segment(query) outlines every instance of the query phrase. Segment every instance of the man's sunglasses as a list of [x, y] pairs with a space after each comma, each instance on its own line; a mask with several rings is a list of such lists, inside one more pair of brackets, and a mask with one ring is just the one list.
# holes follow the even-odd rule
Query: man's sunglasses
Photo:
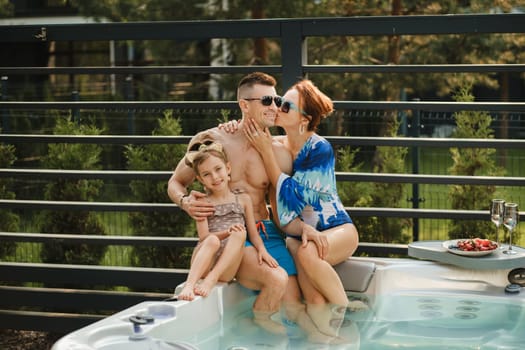
[[309, 116], [308, 115], [304, 110], [300, 109], [297, 105], [290, 101], [286, 100], [284, 100], [281, 105], [280, 108], [280, 110], [284, 113], [288, 113], [290, 109], [294, 110], [300, 113], [305, 116]]
[[272, 96], [266, 95], [268, 96], [263, 96], [260, 98], [244, 98], [244, 100], [251, 101], [256, 100], [260, 100], [263, 106], [269, 106], [274, 102], [277, 107], [280, 107], [282, 103], [282, 97], [280, 96]]

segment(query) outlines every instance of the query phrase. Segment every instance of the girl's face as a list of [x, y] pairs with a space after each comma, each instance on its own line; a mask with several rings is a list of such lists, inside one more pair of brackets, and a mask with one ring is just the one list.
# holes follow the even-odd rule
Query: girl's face
[[199, 174], [197, 176], [198, 181], [211, 192], [216, 192], [221, 190], [228, 189], [229, 181], [229, 176], [231, 169], [230, 164], [225, 162], [221, 159], [214, 155], [210, 154], [210, 156], [201, 163], [198, 167]]

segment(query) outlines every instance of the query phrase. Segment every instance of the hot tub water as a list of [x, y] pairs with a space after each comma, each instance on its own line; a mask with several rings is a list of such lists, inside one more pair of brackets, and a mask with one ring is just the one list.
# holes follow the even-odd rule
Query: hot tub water
[[[218, 350], [270, 349], [358, 349], [363, 350], [422, 349], [426, 350], [441, 349], [524, 349], [525, 339], [525, 291], [506, 293], [505, 288], [509, 283], [506, 270], [472, 270], [429, 262], [406, 259], [371, 259], [378, 266], [365, 292], [348, 292], [349, 298], [362, 300], [370, 306], [367, 311], [355, 312], [347, 311], [342, 319], [333, 321], [341, 325], [338, 338], [312, 336], [284, 317], [283, 312], [275, 315], [275, 320], [284, 324], [287, 329], [287, 335], [276, 335], [263, 330], [254, 323], [251, 308], [255, 294], [234, 283], [218, 285], [207, 298], [198, 297], [195, 301], [144, 302], [72, 333], [59, 340], [51, 350], [187, 349]], [[134, 330], [129, 318], [138, 315], [153, 315], [154, 321], [150, 324], [141, 325], [140, 330], [149, 342], [131, 340]], [[347, 271], [347, 276], [352, 277], [352, 271]]]

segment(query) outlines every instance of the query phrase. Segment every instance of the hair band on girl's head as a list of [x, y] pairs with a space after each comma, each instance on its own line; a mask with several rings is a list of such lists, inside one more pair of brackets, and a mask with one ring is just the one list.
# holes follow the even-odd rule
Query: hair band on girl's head
[[202, 143], [198, 142], [192, 145], [189, 151], [185, 157], [185, 164], [193, 168], [194, 168], [194, 162], [196, 157], [201, 155], [206, 152], [215, 151], [220, 153], [226, 161], [227, 158], [223, 150], [222, 144], [213, 141], [207, 140]]

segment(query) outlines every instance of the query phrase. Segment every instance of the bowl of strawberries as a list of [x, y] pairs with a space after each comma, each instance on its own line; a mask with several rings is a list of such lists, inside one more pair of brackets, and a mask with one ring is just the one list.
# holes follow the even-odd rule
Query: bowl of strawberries
[[448, 252], [459, 255], [466, 256], [475, 257], [488, 255], [497, 250], [498, 246], [498, 243], [488, 239], [476, 238], [469, 238], [465, 239], [460, 239], [450, 240], [443, 242], [443, 247], [448, 250]]

